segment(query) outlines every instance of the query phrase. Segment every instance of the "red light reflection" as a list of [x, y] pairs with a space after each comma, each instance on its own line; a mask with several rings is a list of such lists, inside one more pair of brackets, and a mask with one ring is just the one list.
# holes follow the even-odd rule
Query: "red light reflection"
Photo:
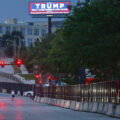
[[0, 109], [5, 109], [5, 103], [4, 103], [0, 101]]

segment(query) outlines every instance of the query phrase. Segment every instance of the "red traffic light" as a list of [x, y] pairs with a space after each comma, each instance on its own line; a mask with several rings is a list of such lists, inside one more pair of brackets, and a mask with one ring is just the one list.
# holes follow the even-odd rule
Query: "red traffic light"
[[5, 65], [5, 61], [3, 59], [1, 62], [1, 67], [3, 68]]
[[20, 59], [16, 61], [17, 66], [20, 67], [22, 63], [22, 61]]
[[39, 79], [38, 84], [42, 84], [42, 81], [40, 80]]
[[35, 77], [37, 79], [39, 79], [40, 78], [39, 74], [36, 74]]
[[48, 76], [48, 80], [51, 81], [52, 77], [50, 76]]

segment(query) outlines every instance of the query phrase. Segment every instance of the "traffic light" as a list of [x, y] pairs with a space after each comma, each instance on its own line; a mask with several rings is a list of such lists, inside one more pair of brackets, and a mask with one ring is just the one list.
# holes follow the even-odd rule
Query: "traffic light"
[[49, 83], [50, 82], [51, 82], [52, 77], [50, 76], [48, 76]]
[[38, 84], [42, 84], [42, 81], [40, 80], [39, 79]]
[[3, 69], [5, 65], [5, 61], [3, 59], [0, 64]]
[[23, 62], [19, 59], [15, 61], [17, 62], [16, 63], [18, 67], [20, 67], [22, 63]]
[[39, 74], [35, 74], [35, 78], [38, 79], [40, 78]]

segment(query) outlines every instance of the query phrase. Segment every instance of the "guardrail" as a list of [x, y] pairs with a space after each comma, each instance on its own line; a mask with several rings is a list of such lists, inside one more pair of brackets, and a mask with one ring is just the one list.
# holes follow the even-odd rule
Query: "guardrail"
[[87, 85], [78, 85], [64, 86], [48, 87], [36, 87], [36, 95], [42, 97], [48, 97], [58, 99], [72, 100], [84, 102], [86, 101], [87, 102], [98, 102], [115, 103], [120, 103], [120, 81], [116, 80], [118, 81], [112, 81], [97, 83], [95, 83]]

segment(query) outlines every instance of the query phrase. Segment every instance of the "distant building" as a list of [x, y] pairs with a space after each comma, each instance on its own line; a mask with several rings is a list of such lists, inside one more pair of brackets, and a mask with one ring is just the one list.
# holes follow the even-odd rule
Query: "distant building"
[[[4, 21], [6, 22], [2, 24], [1, 22], [0, 27], [0, 36], [1, 38], [4, 34], [8, 34], [12, 32], [13, 31], [20, 31], [24, 37], [24, 41], [23, 39], [25, 46], [29, 47], [27, 46], [30, 46], [31, 44], [35, 44], [34, 43], [38, 38], [41, 42], [41, 39], [40, 38], [44, 36], [48, 33], [48, 23], [46, 22], [25, 22], [27, 23], [23, 22], [18, 22], [17, 19], [8, 19]], [[52, 32], [56, 32], [54, 31], [59, 27], [57, 26], [61, 26], [59, 25], [63, 23], [61, 22], [57, 21], [59, 22], [52, 22]]]

